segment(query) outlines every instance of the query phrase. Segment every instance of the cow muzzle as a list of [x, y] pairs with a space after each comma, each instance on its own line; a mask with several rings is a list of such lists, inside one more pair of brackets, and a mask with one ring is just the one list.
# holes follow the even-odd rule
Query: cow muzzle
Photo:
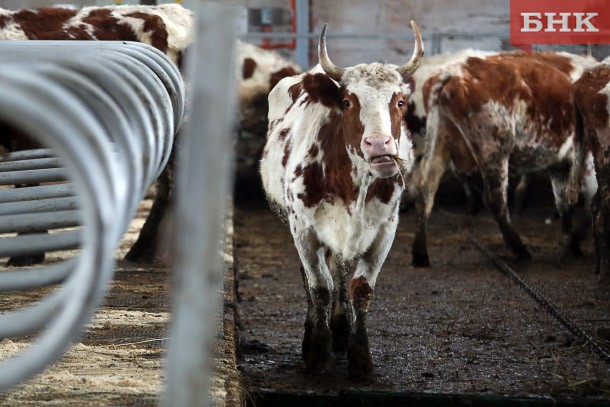
[[385, 178], [395, 175], [398, 171], [395, 159], [397, 153], [396, 148], [396, 144], [391, 136], [379, 135], [373, 135], [362, 138], [361, 148], [365, 158], [369, 162], [371, 171], [376, 177]]

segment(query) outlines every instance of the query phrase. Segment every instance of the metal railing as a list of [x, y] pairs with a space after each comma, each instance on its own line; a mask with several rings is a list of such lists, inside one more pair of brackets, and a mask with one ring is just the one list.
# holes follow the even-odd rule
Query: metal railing
[[35, 139], [45, 148], [10, 153], [0, 157], [0, 181], [3, 185], [26, 184], [24, 188], [0, 188], [0, 256], [25, 255], [53, 250], [78, 249], [59, 259], [33, 268], [0, 268], [0, 291], [30, 290], [49, 286], [40, 301], [0, 315], [0, 335], [4, 338], [29, 334], [35, 338], [27, 349], [0, 363], [0, 389], [5, 389], [40, 371], [63, 354], [69, 344], [79, 336], [103, 298], [114, 271], [114, 252], [147, 189], [162, 171], [170, 155], [175, 131], [181, 123], [185, 105], [185, 94], [182, 77], [173, 63], [156, 49], [140, 43], [72, 41], [13, 41], [0, 43], [0, 121], [19, 134]]

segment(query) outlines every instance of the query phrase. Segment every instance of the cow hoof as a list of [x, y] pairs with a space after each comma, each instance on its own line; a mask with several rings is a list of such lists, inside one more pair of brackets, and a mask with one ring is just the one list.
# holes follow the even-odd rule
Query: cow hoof
[[311, 340], [313, 329], [313, 322], [310, 322], [310, 320], [306, 320], [304, 334], [302, 344], [302, 359], [305, 363], [308, 359], [311, 348]]
[[374, 375], [374, 367], [370, 356], [367, 358], [353, 358], [349, 359], [348, 366], [348, 377], [350, 381], [357, 382], [368, 382], [372, 380]]
[[305, 364], [305, 370], [310, 374], [317, 375], [322, 373], [329, 369], [332, 363], [332, 356], [331, 352], [332, 336], [329, 326], [317, 327], [313, 325], [311, 333], [307, 333], [307, 324], [303, 344], [303, 356]]
[[531, 260], [532, 260], [532, 256], [529, 252], [524, 246], [521, 250], [518, 250], [516, 254], [517, 258], [518, 261], [527, 262]]
[[431, 267], [431, 266], [428, 255], [426, 254], [421, 254], [414, 252], [413, 251], [412, 266], [420, 268], [427, 268]]
[[9, 258], [6, 264], [7, 267], [25, 267], [40, 264], [44, 261], [45, 257], [45, 253], [40, 253], [35, 255], [23, 256], [16, 256]]
[[125, 255], [124, 260], [135, 263], [150, 264], [155, 263], [157, 259], [154, 249], [152, 250], [140, 249], [133, 246], [127, 254]]
[[572, 244], [574, 245], [570, 245], [569, 250], [572, 257], [582, 257], [584, 256], [584, 252], [583, 254], [582, 250], [578, 244]]
[[578, 244], [576, 245], [568, 244], [563, 246], [560, 253], [559, 260], [564, 260], [570, 257], [574, 257], [576, 258], [585, 256]]
[[348, 351], [348, 376], [351, 381], [370, 381], [373, 377], [374, 371], [374, 367], [366, 337], [361, 340], [357, 338], [352, 337]]
[[305, 368], [306, 372], [312, 375], [319, 375], [325, 372], [330, 368], [332, 364], [332, 360], [329, 346], [328, 349], [321, 349], [317, 351], [312, 350], [308, 352], [308, 356], [305, 362]]

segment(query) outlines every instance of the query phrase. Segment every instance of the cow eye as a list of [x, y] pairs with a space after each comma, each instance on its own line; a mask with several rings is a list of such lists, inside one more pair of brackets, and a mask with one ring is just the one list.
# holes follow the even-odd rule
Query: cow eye
[[404, 103], [404, 101], [403, 100], [399, 100], [397, 103], [397, 105], [399, 108], [403, 107]]
[[350, 101], [348, 99], [344, 99], [342, 102], [342, 106], [345, 108], [349, 108], [351, 105]]

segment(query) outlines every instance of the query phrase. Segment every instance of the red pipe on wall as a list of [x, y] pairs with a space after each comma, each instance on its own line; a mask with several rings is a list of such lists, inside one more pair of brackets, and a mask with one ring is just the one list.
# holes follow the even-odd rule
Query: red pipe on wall
[[[292, 38], [290, 42], [278, 43], [272, 43], [270, 38], [263, 38], [262, 40], [261, 47], [265, 49], [279, 49], [283, 48], [290, 49], [295, 49], [296, 45], [296, 39]], [[296, 33], [296, 0], [291, 0], [291, 31], [293, 34]], [[270, 24], [265, 24], [261, 26], [261, 32], [272, 32], [274, 27]]]

